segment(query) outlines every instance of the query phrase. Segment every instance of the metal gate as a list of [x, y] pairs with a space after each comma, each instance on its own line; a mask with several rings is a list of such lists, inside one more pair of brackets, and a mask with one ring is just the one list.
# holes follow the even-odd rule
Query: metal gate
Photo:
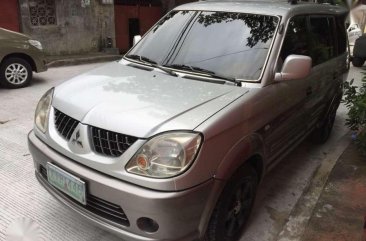
[[160, 1], [148, 0], [114, 0], [115, 6], [114, 5], [115, 12], [115, 22], [116, 44], [117, 48], [119, 48], [122, 53], [126, 52], [132, 45], [132, 39], [134, 35], [142, 35], [146, 33], [160, 18], [162, 14], [162, 10]]
[[19, 12], [19, 8], [18, 1], [16, 0], [9, 0], [3, 1], [5, 0], [1, 1], [0, 2], [0, 27], [3, 28], [19, 32], [20, 28], [20, 24], [19, 19], [20, 21]]

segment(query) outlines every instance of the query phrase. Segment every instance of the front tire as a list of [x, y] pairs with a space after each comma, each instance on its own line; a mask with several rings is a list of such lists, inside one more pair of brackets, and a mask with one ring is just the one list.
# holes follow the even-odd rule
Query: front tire
[[204, 239], [204, 241], [234, 241], [238, 240], [249, 218], [254, 201], [258, 182], [258, 176], [255, 170], [249, 165], [245, 165], [238, 170], [226, 185], [217, 203], [210, 220]]
[[21, 58], [13, 57], [12, 57], [3, 61], [3, 62], [0, 68], [0, 83], [4, 86], [8, 88], [21, 88], [27, 86], [30, 82], [32, 78], [32, 69], [30, 64], [25, 60]]

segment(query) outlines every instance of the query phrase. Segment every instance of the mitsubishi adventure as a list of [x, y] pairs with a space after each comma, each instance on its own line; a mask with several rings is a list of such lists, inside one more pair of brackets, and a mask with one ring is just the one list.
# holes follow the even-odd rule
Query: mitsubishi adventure
[[341, 98], [343, 82], [347, 74], [347, 35], [344, 22], [348, 13], [346, 9], [337, 5], [294, 2], [200, 1], [179, 6], [168, 13], [149, 30], [120, 61], [111, 63], [76, 77], [46, 92], [36, 108], [34, 129], [28, 135], [29, 148], [33, 157], [36, 177], [42, 186], [59, 201], [72, 210], [105, 229], [120, 235], [125, 241], [190, 241], [194, 240], [217, 241], [235, 241], [239, 239], [248, 220], [260, 181], [282, 158], [308, 137], [319, 143], [324, 143], [330, 135]]

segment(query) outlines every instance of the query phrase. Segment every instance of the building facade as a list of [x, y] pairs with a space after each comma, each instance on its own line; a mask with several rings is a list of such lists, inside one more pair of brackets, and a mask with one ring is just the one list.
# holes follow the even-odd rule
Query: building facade
[[97, 52], [108, 46], [117, 47], [121, 53], [128, 51], [132, 44], [133, 35], [142, 35], [167, 11], [177, 5], [188, 1], [186, 0], [71, 0], [8, 0], [6, 1], [0, 1], [0, 27], [23, 33], [41, 41], [47, 54], [52, 55], [65, 55], [80, 54], [88, 52]]
[[114, 11], [113, 4], [104, 4], [100, 1], [92, 0], [73, 1], [65, 0], [19, 0], [19, 8], [21, 32], [29, 35], [41, 41], [47, 53], [55, 55], [60, 54], [77, 54], [85, 52], [99, 51], [105, 43], [107, 37], [115, 39]]

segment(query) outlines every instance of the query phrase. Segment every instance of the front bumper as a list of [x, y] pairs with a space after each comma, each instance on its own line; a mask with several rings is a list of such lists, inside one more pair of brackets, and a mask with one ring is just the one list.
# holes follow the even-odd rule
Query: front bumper
[[40, 57], [35, 59], [34, 61], [36, 66], [36, 70], [35, 70], [37, 73], [47, 71], [48, 67], [47, 66], [47, 62], [44, 56], [43, 55]]
[[[217, 188], [221, 186], [221, 182], [216, 180], [212, 180], [187, 190], [176, 192], [164, 192], [148, 189], [124, 182], [117, 179], [98, 172], [75, 162], [69, 159], [50, 148], [34, 135], [33, 131], [28, 134], [28, 145], [33, 158], [36, 171], [36, 176], [40, 183], [59, 201], [101, 227], [115, 233], [123, 238], [127, 241], [163, 241], [191, 241], [201, 238], [207, 224], [208, 218], [217, 195]], [[121, 225], [112, 221], [89, 210], [84, 206], [75, 202], [57, 189], [50, 185], [41, 171], [41, 166], [45, 167], [48, 161], [58, 166], [85, 181], [87, 186], [87, 194], [120, 206], [123, 210], [129, 221], [129, 225]], [[159, 227], [158, 231], [151, 233], [140, 230], [136, 224], [137, 220], [142, 217], [147, 217], [153, 219], [158, 223]]]

